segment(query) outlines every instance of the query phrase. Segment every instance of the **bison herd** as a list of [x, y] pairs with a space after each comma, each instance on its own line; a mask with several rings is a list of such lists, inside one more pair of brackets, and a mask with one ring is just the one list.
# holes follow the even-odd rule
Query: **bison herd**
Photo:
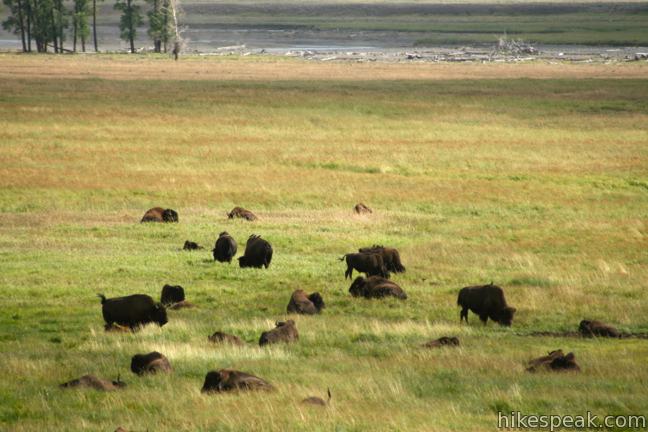
[[[347, 264], [343, 277], [352, 279], [354, 270], [366, 276], [356, 276], [348, 290], [351, 296], [369, 299], [381, 299], [387, 297], [405, 300], [409, 297], [400, 286], [390, 279], [391, 274], [406, 272], [397, 249], [380, 245], [372, 245], [344, 255], [339, 259]], [[164, 285], [159, 303], [146, 294], [135, 294], [123, 297], [106, 298], [103, 294], [99, 294], [106, 331], [133, 331], [147, 324], [154, 323], [161, 327], [168, 322], [167, 310], [194, 306], [186, 300], [183, 286]], [[485, 325], [489, 319], [503, 326], [511, 326], [516, 309], [507, 304], [503, 289], [491, 283], [486, 285], [463, 287], [458, 292], [457, 305], [461, 307], [459, 319], [468, 323], [468, 312], [473, 311]], [[263, 379], [248, 373], [229, 369], [208, 371], [201, 392], [207, 393], [237, 390], [274, 390], [274, 386]], [[273, 249], [270, 243], [259, 235], [251, 234], [247, 240], [244, 252], [238, 259], [240, 268], [268, 268], [272, 261]], [[527, 371], [534, 372], [543, 370], [558, 371], [580, 371], [573, 353], [564, 354], [562, 350], [557, 350], [529, 362]], [[319, 315], [325, 307], [324, 299], [319, 292], [308, 293], [299, 289], [293, 292], [286, 307], [287, 314]], [[156, 373], [171, 373], [173, 369], [168, 359], [158, 351], [145, 354], [135, 354], [131, 360], [130, 370], [137, 375]], [[275, 327], [261, 333], [258, 342], [259, 346], [281, 343], [294, 343], [300, 339], [295, 320], [277, 321]], [[118, 377], [116, 381], [108, 381], [89, 374], [60, 385], [65, 388], [85, 387], [108, 391], [123, 388], [126, 384]], [[236, 240], [225, 231], [219, 234], [212, 251], [214, 262], [230, 263], [237, 253], [238, 247]], [[579, 333], [584, 337], [622, 337], [621, 333], [613, 327], [599, 321], [583, 320], [579, 326]], [[175, 210], [156, 207], [146, 212], [140, 222], [178, 222], [178, 214]], [[210, 343], [242, 346], [246, 343], [237, 336], [217, 331], [207, 338]], [[456, 347], [460, 345], [459, 338], [444, 336], [422, 344], [423, 348]], [[253, 221], [258, 218], [250, 211], [236, 206], [227, 216]], [[303, 399], [302, 403], [325, 406], [330, 402], [331, 394], [328, 389], [328, 400], [313, 396]], [[187, 239], [182, 250], [199, 250], [204, 248]], [[362, 203], [355, 206], [356, 213], [372, 213], [370, 209]]]

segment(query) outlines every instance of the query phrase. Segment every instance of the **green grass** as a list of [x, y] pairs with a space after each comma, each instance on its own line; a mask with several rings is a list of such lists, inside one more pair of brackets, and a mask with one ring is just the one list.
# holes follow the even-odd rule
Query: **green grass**
[[[648, 332], [646, 227], [648, 223], [648, 87], [645, 80], [330, 81], [265, 82], [27, 79], [16, 77], [0, 81], [0, 346], [0, 430], [113, 430], [120, 424], [130, 430], [316, 430], [327, 431], [394, 430], [494, 430], [499, 410], [558, 414], [645, 414], [648, 346], [641, 340], [580, 340], [529, 336], [533, 331], [573, 331], [583, 318], [602, 319], [627, 332]], [[164, 283], [182, 284], [196, 309], [169, 312], [169, 325], [132, 334], [104, 334], [97, 291], [110, 297], [142, 292], [157, 297]], [[409, 295], [408, 301], [351, 299], [338, 256], [374, 242], [398, 247], [408, 272], [393, 277]], [[224, 229], [242, 243], [251, 232], [261, 234], [272, 243], [276, 254], [269, 270], [253, 270], [211, 262], [209, 252], [181, 252], [187, 238], [209, 247]], [[519, 309], [513, 327], [482, 326], [471, 313], [469, 326], [459, 325], [456, 293], [461, 286], [492, 281], [503, 286], [510, 304]], [[321, 291], [328, 306], [320, 317], [294, 317], [301, 335], [298, 344], [260, 349], [256, 344], [261, 332], [283, 317], [292, 290]], [[198, 393], [207, 370], [231, 366], [264, 377], [278, 388], [276, 393], [205, 396]], [[583, 371], [579, 374], [527, 374], [524, 362], [556, 348], [574, 352]], [[166, 353], [175, 369], [173, 375], [139, 378], [128, 372], [131, 355], [155, 350]], [[129, 388], [117, 393], [59, 390], [57, 384], [87, 373], [113, 379], [119, 372]], [[137, 223], [146, 209], [160, 204], [179, 211], [179, 225], [144, 225]], [[216, 330], [237, 334], [250, 344], [245, 347], [213, 347], [206, 340]], [[458, 335], [462, 348], [427, 351], [417, 346], [441, 335]], [[324, 395], [328, 386], [333, 392], [332, 406], [325, 410], [300, 406], [299, 401], [308, 395]], [[254, 210], [261, 219], [253, 223], [226, 220], [225, 213], [236, 204]], [[353, 216], [352, 206], [362, 200], [376, 211], [367, 217]]]

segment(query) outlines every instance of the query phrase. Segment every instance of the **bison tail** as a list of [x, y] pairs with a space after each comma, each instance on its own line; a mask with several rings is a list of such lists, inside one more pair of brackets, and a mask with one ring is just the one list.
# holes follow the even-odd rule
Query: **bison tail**
[[340, 259], [339, 257], [339, 260], [342, 261], [346, 258], [348, 254], [343, 255]]
[[97, 295], [101, 300], [101, 304], [103, 304], [106, 302], [106, 298], [105, 295], [98, 293]]

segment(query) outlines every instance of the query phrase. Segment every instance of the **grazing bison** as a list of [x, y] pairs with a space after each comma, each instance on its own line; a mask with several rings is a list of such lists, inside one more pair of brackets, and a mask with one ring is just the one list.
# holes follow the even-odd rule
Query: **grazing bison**
[[575, 360], [575, 356], [572, 352], [565, 355], [561, 349], [549, 352], [548, 355], [533, 359], [529, 362], [529, 366], [526, 370], [529, 372], [535, 372], [541, 370], [566, 371], [581, 371]]
[[355, 205], [354, 208], [355, 213], [360, 214], [370, 214], [372, 213], [372, 209], [362, 203], [359, 203]]
[[617, 338], [621, 337], [620, 332], [615, 328], [599, 321], [593, 320], [581, 320], [579, 327], [579, 332], [585, 337], [591, 337], [596, 336]]
[[307, 314], [311, 315], [320, 313], [325, 306], [323, 299], [319, 293], [317, 292], [307, 295], [305, 291], [300, 289], [294, 291], [287, 307], [287, 313]]
[[245, 219], [249, 221], [253, 221], [257, 219], [257, 216], [252, 213], [252, 212], [246, 209], [239, 207], [235, 207], [227, 214], [229, 219], [237, 218], [241, 218]]
[[240, 268], [252, 267], [259, 268], [263, 267], [268, 268], [271, 262], [273, 254], [273, 249], [270, 243], [258, 236], [253, 234], [249, 238], [246, 245], [244, 256], [238, 258]]
[[164, 209], [160, 207], [156, 207], [150, 209], [146, 212], [140, 222], [178, 222], [178, 214], [175, 210], [171, 209]]
[[223, 369], [216, 371], [211, 371], [207, 373], [201, 392], [205, 393], [229, 391], [244, 390], [274, 390], [274, 387], [263, 379], [247, 373], [229, 369]]
[[91, 388], [102, 391], [112, 391], [120, 389], [126, 386], [126, 383], [122, 382], [118, 376], [117, 381], [110, 381], [99, 378], [93, 375], [85, 375], [79, 378], [69, 381], [60, 385], [61, 388]]
[[352, 296], [357, 297], [364, 297], [368, 299], [373, 298], [383, 298], [388, 296], [392, 296], [403, 300], [407, 299], [406, 293], [395, 283], [379, 276], [371, 276], [366, 278], [358, 277], [354, 280], [349, 289]]
[[321, 406], [327, 406], [330, 402], [331, 398], [331, 394], [330, 389], [327, 388], [327, 393], [328, 397], [326, 401], [319, 397], [315, 396], [311, 396], [306, 398], [301, 401], [302, 404], [307, 404]]
[[373, 245], [375, 246], [358, 249], [360, 253], [376, 253], [381, 255], [383, 259], [384, 264], [388, 271], [396, 273], [400, 273], [405, 272], [405, 268], [402, 264], [400, 259], [400, 255], [397, 249], [394, 248], [384, 247], [380, 245]]
[[204, 249], [203, 247], [198, 245], [196, 242], [191, 242], [193, 241], [186, 240], [183, 247], [183, 250], [197, 250]]
[[352, 273], [354, 269], [360, 273], [364, 273], [368, 276], [375, 276], [373, 275], [381, 276], [385, 278], [389, 278], [389, 272], [385, 266], [381, 254], [365, 253], [349, 253], [340, 258], [340, 262], [346, 259], [347, 268], [345, 272], [345, 278], [352, 278]]
[[460, 321], [465, 320], [467, 324], [468, 310], [472, 311], [479, 316], [480, 320], [486, 325], [488, 318], [504, 326], [510, 326], [516, 309], [508, 306], [505, 299], [503, 291], [500, 287], [493, 285], [491, 281], [490, 285], [464, 287], [459, 292], [457, 304], [462, 307], [460, 314]]
[[284, 343], [290, 343], [298, 340], [299, 336], [294, 320], [288, 320], [285, 322], [276, 322], [276, 326], [274, 329], [262, 333], [258, 344], [261, 346], [283, 342]]
[[140, 376], [145, 374], [161, 372], [172, 372], [172, 368], [166, 356], [158, 352], [153, 352], [146, 354], [137, 354], [132, 357], [130, 368], [132, 372]]
[[214, 259], [215, 261], [231, 263], [232, 258], [236, 255], [237, 249], [237, 244], [235, 240], [225, 231], [220, 233], [213, 250], [212, 250]]
[[217, 331], [207, 338], [209, 341], [216, 344], [223, 343], [240, 346], [244, 345], [244, 342], [237, 336], [218, 331]]
[[114, 323], [134, 329], [148, 323], [155, 322], [161, 327], [165, 325], [168, 321], [165, 307], [160, 303], [155, 303], [150, 296], [142, 294], [137, 294], [123, 297], [119, 297], [108, 299], [102, 294], [97, 294], [101, 299], [103, 317], [108, 327]]
[[427, 348], [434, 348], [446, 346], [459, 346], [460, 344], [458, 337], [450, 337], [444, 336], [437, 339], [429, 341], [423, 344], [422, 347]]

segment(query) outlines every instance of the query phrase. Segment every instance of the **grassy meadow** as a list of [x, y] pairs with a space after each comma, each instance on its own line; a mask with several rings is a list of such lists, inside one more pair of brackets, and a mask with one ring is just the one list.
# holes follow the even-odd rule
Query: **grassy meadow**
[[[0, 374], [0, 431], [111, 431], [120, 425], [131, 431], [494, 431], [499, 411], [554, 414], [646, 414], [648, 342], [639, 339], [607, 340], [532, 336], [535, 331], [574, 331], [582, 318], [604, 320], [627, 332], [648, 332], [648, 88], [644, 65], [619, 66], [612, 78], [565, 77], [572, 66], [520, 65], [480, 66], [491, 79], [460, 79], [441, 65], [382, 65], [381, 79], [373, 79], [363, 65], [211, 58], [177, 63], [146, 57], [64, 57], [1, 55], [0, 60]], [[162, 328], [150, 326], [135, 334], [105, 334], [97, 292], [111, 297], [143, 292], [157, 298], [164, 283], [182, 285], [196, 308], [169, 312], [169, 323]], [[374, 242], [397, 247], [408, 272], [392, 277], [410, 295], [407, 301], [350, 298], [339, 256]], [[504, 288], [509, 303], [519, 309], [512, 327], [482, 326], [471, 312], [468, 325], [460, 325], [456, 296], [460, 287], [492, 281]], [[321, 292], [328, 306], [320, 317], [293, 316], [301, 335], [298, 344], [258, 348], [258, 335], [284, 317], [289, 296], [295, 288]], [[240, 253], [249, 234], [260, 234], [273, 244], [275, 255], [267, 271], [212, 262], [209, 250], [224, 229], [238, 240]], [[275, 393], [202, 395], [200, 391], [206, 371], [228, 367], [255, 373], [277, 386]], [[581, 374], [526, 373], [525, 362], [556, 348], [575, 352]], [[139, 378], [129, 372], [130, 356], [155, 350], [165, 353], [176, 370], [172, 375]], [[58, 389], [58, 384], [87, 373], [114, 379], [119, 373], [128, 386], [124, 391], [109, 393]], [[179, 224], [139, 224], [142, 214], [152, 206], [174, 207], [180, 215]], [[250, 344], [244, 347], [212, 346], [206, 337], [217, 330], [235, 333]], [[444, 335], [460, 337], [461, 348], [425, 350], [419, 344]], [[229, 221], [224, 214], [237, 204], [257, 212], [258, 222]], [[323, 396], [329, 386], [334, 397], [328, 409], [299, 405], [309, 395]], [[352, 206], [361, 200], [375, 210], [371, 216], [354, 216]], [[209, 249], [187, 253], [180, 249], [187, 238]], [[542, 79], [530, 79], [523, 73], [533, 66], [546, 72]], [[209, 79], [192, 79], [191, 69], [210, 71]], [[111, 78], [105, 70], [129, 71], [128, 79]], [[87, 71], [74, 76], [74, 64], [87, 60]], [[242, 80], [222, 73], [235, 63]], [[276, 72], [288, 67], [294, 73], [289, 81]], [[164, 76], [140, 72], [165, 69]]]

